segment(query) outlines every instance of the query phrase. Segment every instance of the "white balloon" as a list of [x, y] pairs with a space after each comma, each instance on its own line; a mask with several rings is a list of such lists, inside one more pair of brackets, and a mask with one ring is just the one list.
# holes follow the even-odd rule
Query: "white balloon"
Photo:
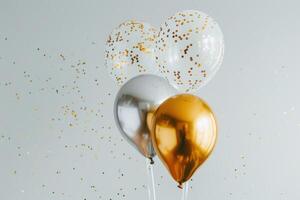
[[107, 69], [109, 73], [116, 82], [120, 85], [124, 83], [128, 80], [138, 75], [147, 73], [148, 74], [157, 74], [158, 70], [156, 66], [154, 52], [154, 42], [157, 35], [157, 31], [154, 27], [149, 24], [132, 20], [125, 22], [121, 24], [110, 34], [106, 44], [105, 55], [105, 64]]
[[192, 10], [180, 12], [169, 18], [161, 25], [160, 30], [155, 42], [156, 46], [155, 50], [156, 54], [156, 59], [161, 75], [167, 79], [177, 89], [184, 92], [193, 92], [206, 84], [215, 74], [218, 70], [222, 62], [224, 53], [224, 43], [222, 31], [216, 21], [203, 12]]

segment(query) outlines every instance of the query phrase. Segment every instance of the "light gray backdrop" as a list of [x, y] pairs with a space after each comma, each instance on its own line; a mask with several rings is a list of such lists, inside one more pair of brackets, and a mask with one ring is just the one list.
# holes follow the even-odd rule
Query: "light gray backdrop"
[[[300, 99], [299, 90], [300, 14], [298, 1], [284, 0], [231, 0], [227, 1], [215, 0], [127, 0], [95, 0], [91, 1], [75, 0], [18, 0], [0, 0], [0, 199], [7, 200], [111, 200], [125, 199], [130, 200], [147, 200], [145, 163], [143, 158], [122, 139], [115, 126], [112, 114], [112, 103], [118, 88], [106, 73], [103, 64], [104, 43], [109, 32], [120, 23], [128, 19], [135, 19], [148, 22], [157, 27], [166, 17], [185, 9], [197, 9], [208, 13], [218, 21], [224, 33], [226, 42], [225, 59], [220, 71], [210, 83], [197, 93], [209, 103], [217, 115], [219, 125], [219, 137], [217, 146], [211, 157], [194, 176], [191, 183], [190, 200], [291, 200], [300, 198], [300, 155]], [[158, 199], [180, 199], [180, 193], [176, 185], [160, 162], [156, 159], [155, 171], [157, 182]]]

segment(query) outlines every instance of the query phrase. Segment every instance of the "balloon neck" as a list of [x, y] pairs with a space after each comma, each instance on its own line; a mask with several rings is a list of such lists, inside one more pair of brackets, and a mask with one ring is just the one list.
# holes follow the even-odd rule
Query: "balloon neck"
[[150, 164], [153, 165], [154, 163], [154, 161], [152, 157], [148, 158], [150, 159]]
[[183, 189], [183, 187], [182, 183], [179, 183], [177, 187], [181, 189]]

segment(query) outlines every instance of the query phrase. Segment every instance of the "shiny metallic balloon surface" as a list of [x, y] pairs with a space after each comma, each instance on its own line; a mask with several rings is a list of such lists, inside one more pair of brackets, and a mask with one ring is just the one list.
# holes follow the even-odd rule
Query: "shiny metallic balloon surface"
[[162, 103], [154, 114], [152, 127], [152, 142], [158, 156], [163, 162], [175, 180], [179, 183], [179, 187], [191, 178], [194, 173], [210, 155], [215, 145], [217, 137], [217, 126], [215, 117], [209, 106], [203, 100], [196, 96], [188, 94], [181, 94], [172, 97]]
[[129, 142], [134, 147], [144, 156], [151, 159], [155, 156], [155, 152], [153, 148], [151, 139], [150, 134], [150, 126], [153, 114], [158, 106], [166, 99], [177, 94], [177, 91], [164, 79], [158, 76], [152, 75], [140, 75], [130, 80], [122, 86], [117, 95], [115, 100], [114, 107], [114, 114], [116, 123], [121, 133]]

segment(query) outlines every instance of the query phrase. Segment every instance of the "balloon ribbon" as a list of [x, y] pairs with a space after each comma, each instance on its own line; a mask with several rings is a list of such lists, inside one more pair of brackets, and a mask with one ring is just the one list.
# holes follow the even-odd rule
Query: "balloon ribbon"
[[148, 158], [146, 158], [146, 164], [148, 179], [148, 199], [151, 200], [156, 200], [155, 183], [153, 169], [153, 160]]
[[189, 186], [188, 182], [189, 184], [188, 180], [184, 185], [182, 191], [182, 195], [181, 200], [187, 200], [188, 196], [188, 192]]

